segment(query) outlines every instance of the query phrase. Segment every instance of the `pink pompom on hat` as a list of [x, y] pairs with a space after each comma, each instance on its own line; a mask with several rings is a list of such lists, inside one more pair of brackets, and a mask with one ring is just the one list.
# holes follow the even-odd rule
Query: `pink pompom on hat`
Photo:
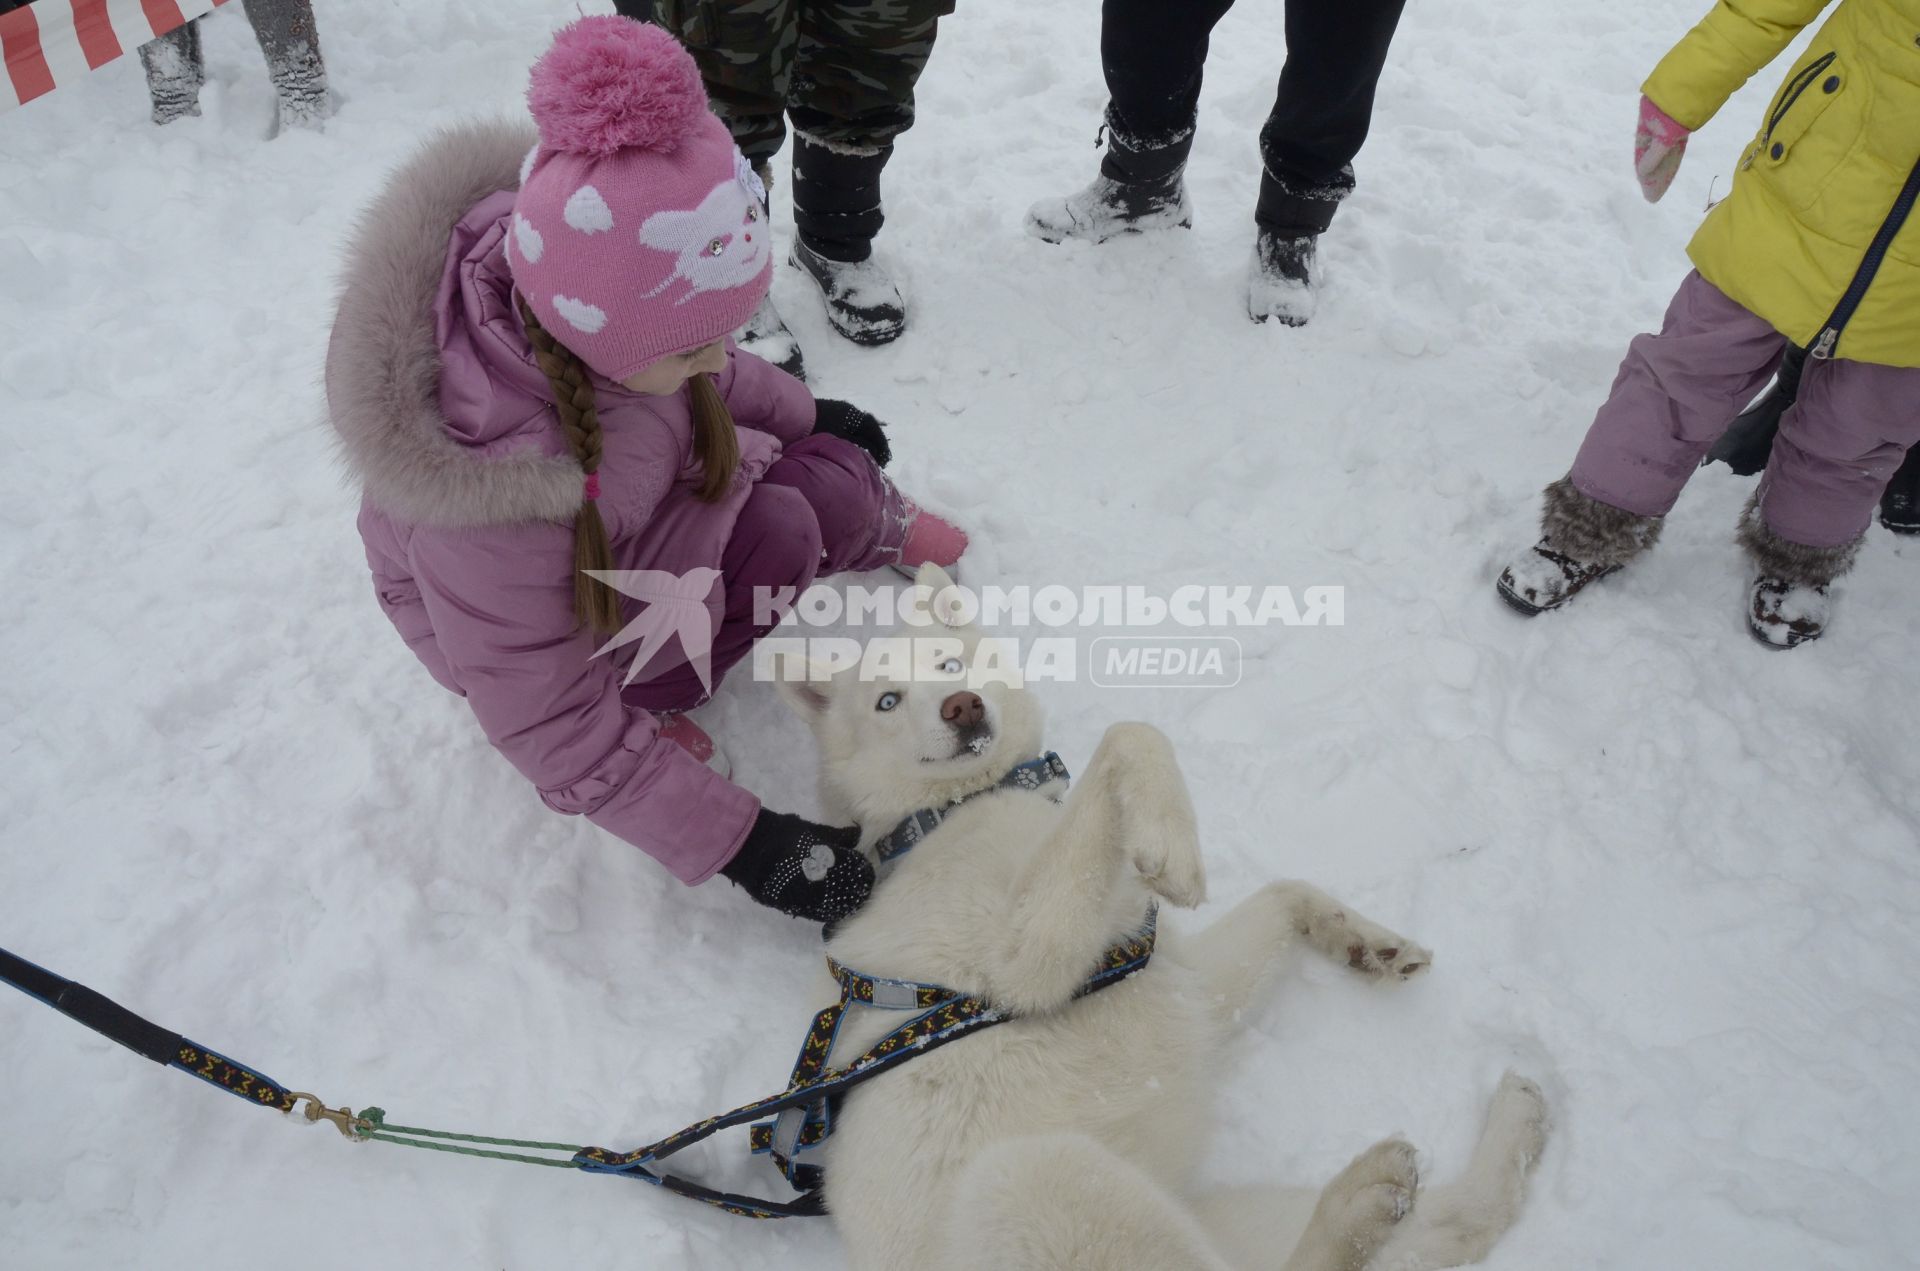
[[600, 375], [619, 382], [661, 359], [720, 339], [743, 325], [769, 289], [773, 255], [762, 206], [764, 190], [708, 103], [697, 68], [689, 54], [662, 28], [615, 16], [592, 16], [570, 23], [533, 68], [528, 98], [540, 139], [522, 169], [506, 250], [516, 287], [550, 333]]

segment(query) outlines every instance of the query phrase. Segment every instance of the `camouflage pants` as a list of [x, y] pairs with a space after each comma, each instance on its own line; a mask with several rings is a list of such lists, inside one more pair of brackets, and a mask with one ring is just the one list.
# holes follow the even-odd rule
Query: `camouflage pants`
[[954, 11], [956, 0], [617, 0], [616, 7], [628, 15], [658, 22], [677, 35], [697, 60], [715, 111], [726, 121], [743, 153], [757, 165], [770, 159], [783, 143], [789, 114], [795, 129], [834, 148], [867, 153], [884, 150], [914, 119], [914, 87], [932, 51], [939, 18]]

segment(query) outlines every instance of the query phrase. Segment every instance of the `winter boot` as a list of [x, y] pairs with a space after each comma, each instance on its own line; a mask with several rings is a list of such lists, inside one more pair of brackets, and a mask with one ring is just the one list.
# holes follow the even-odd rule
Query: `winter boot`
[[317, 129], [334, 111], [310, 0], [243, 0], [244, 8], [266, 60], [276, 95], [276, 117], [270, 136], [276, 136], [286, 127]]
[[1783, 357], [1770, 390], [1738, 416], [1702, 460], [1701, 467], [1715, 461], [1725, 462], [1737, 475], [1752, 475], [1765, 469], [1783, 414], [1796, 402], [1807, 353], [1804, 347], [1790, 346]]
[[157, 125], [164, 125], [181, 118], [197, 117], [201, 114], [198, 98], [205, 76], [198, 21], [189, 21], [168, 34], [142, 45], [139, 51], [149, 90], [152, 120]]
[[1036, 202], [1026, 215], [1029, 232], [1050, 243], [1078, 239], [1098, 244], [1124, 234], [1191, 226], [1191, 211], [1182, 176], [1193, 140], [1193, 126], [1160, 137], [1136, 138], [1126, 133], [1109, 106], [1106, 119], [1107, 150], [1093, 183], [1072, 195]]
[[1663, 523], [1662, 518], [1635, 514], [1595, 500], [1577, 490], [1569, 478], [1563, 478], [1545, 489], [1541, 540], [1507, 566], [1496, 583], [1499, 598], [1521, 614], [1531, 616], [1563, 606], [1588, 585], [1614, 573], [1657, 542]]
[[890, 274], [872, 255], [871, 243], [884, 221], [879, 181], [892, 149], [886, 146], [865, 154], [830, 147], [801, 134], [794, 135], [793, 168], [796, 235], [790, 262], [805, 271], [823, 293], [829, 322], [839, 334], [859, 345], [872, 346], [892, 342], [905, 331], [905, 304]]
[[1920, 534], [1920, 445], [1916, 445], [1908, 454], [1881, 497], [1879, 517], [1881, 524], [1894, 533], [1905, 535]]
[[731, 778], [731, 766], [729, 758], [706, 731], [685, 714], [661, 712], [654, 715], [658, 725], [658, 737], [678, 746], [724, 778]]
[[[798, 341], [779, 315], [769, 291], [735, 337], [740, 346], [803, 381], [805, 377], [803, 354]], [[769, 164], [762, 162], [754, 166], [754, 173], [761, 182], [763, 218], [771, 233], [770, 195], [772, 176]]]
[[909, 577], [915, 577], [920, 566], [931, 562], [951, 572], [969, 545], [969, 539], [965, 532], [939, 516], [918, 508], [912, 501], [903, 499], [904, 509], [909, 519], [899, 558], [894, 567], [899, 572]]
[[1821, 637], [1830, 618], [1830, 584], [1851, 569], [1862, 539], [1831, 548], [1811, 547], [1782, 538], [1766, 524], [1760, 509], [1760, 494], [1757, 490], [1743, 510], [1736, 538], [1759, 570], [1751, 586], [1747, 615], [1748, 629], [1755, 639], [1772, 650], [1789, 649]]
[[1250, 317], [1258, 323], [1273, 318], [1288, 326], [1303, 326], [1311, 319], [1317, 306], [1315, 265], [1318, 238], [1329, 226], [1339, 203], [1354, 189], [1352, 167], [1344, 168], [1332, 181], [1319, 185], [1301, 185], [1276, 175], [1269, 164], [1263, 172], [1256, 214], [1257, 235], [1248, 278], [1247, 308]]

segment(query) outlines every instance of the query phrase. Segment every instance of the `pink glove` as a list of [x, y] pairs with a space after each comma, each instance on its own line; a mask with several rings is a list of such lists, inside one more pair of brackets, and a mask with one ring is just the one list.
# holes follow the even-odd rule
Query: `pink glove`
[[1643, 94], [1640, 100], [1639, 117], [1635, 140], [1635, 171], [1647, 202], [1657, 202], [1664, 195], [1676, 174], [1684, 153], [1690, 130], [1673, 119]]

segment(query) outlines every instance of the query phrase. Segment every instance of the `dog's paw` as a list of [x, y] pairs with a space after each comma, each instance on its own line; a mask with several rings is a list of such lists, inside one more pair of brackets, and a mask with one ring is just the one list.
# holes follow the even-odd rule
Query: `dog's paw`
[[1321, 1228], [1319, 1235], [1331, 1247], [1342, 1252], [1338, 1265], [1362, 1265], [1379, 1249], [1393, 1230], [1414, 1208], [1419, 1181], [1416, 1149], [1403, 1139], [1393, 1138], [1376, 1143], [1358, 1155], [1325, 1189], [1312, 1221]]
[[1132, 864], [1148, 889], [1175, 907], [1192, 909], [1204, 900], [1206, 887], [1205, 874], [1196, 832], [1190, 817], [1171, 816], [1161, 819], [1158, 825], [1142, 824], [1133, 829]]
[[1431, 965], [1433, 955], [1428, 949], [1368, 920], [1348, 913], [1340, 937], [1348, 967], [1381, 980], [1403, 981], [1424, 973]]
[[1543, 1091], [1536, 1082], [1509, 1070], [1503, 1077], [1490, 1105], [1483, 1142], [1500, 1144], [1502, 1152], [1511, 1156], [1523, 1171], [1531, 1167], [1538, 1159], [1544, 1148], [1550, 1124], [1550, 1114]]

